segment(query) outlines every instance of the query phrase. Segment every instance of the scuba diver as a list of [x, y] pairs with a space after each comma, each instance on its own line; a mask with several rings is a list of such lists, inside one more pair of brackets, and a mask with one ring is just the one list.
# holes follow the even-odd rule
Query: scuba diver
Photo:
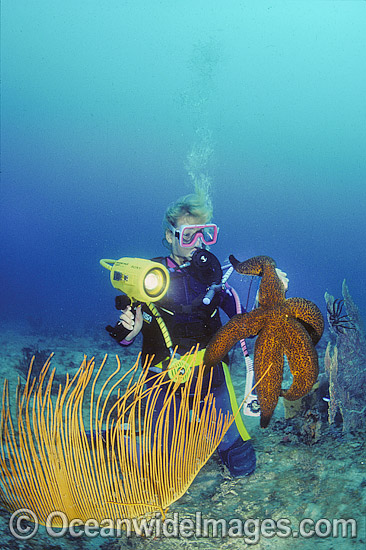
[[[164, 236], [163, 243], [170, 249], [170, 256], [153, 258], [153, 261], [164, 264], [170, 273], [170, 283], [167, 293], [154, 304], [166, 327], [173, 345], [177, 347], [177, 353], [182, 356], [198, 344], [199, 348], [196, 360], [196, 366], [202, 362], [205, 348], [212, 337], [222, 325], [219, 308], [230, 318], [239, 312], [237, 294], [226, 284], [221, 286], [222, 272], [220, 261], [206, 249], [217, 242], [218, 227], [212, 223], [212, 205], [208, 196], [202, 191], [196, 190], [195, 194], [190, 194], [179, 199], [166, 210], [163, 223]], [[165, 337], [155, 316], [146, 304], [142, 303], [135, 308], [122, 302], [119, 307], [121, 311], [120, 320], [115, 327], [108, 326], [107, 329], [112, 337], [122, 346], [129, 346], [142, 331], [142, 356], [154, 356], [150, 368], [151, 376], [165, 368], [170, 358]], [[236, 419], [225, 435], [217, 450], [223, 464], [227, 466], [232, 476], [247, 476], [254, 472], [256, 465], [256, 456], [250, 437], [245, 427], [241, 416], [237, 415]], [[211, 388], [217, 405], [224, 413], [231, 412], [237, 405], [228, 367], [228, 359], [214, 367]], [[288, 281], [285, 274], [278, 270], [286, 287]], [[208, 288], [214, 289], [208, 298]]]

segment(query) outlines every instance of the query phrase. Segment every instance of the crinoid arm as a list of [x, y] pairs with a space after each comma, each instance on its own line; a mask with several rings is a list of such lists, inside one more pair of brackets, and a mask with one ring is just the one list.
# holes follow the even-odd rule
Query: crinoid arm
[[333, 329], [335, 333], [340, 334], [344, 334], [348, 330], [355, 330], [356, 328], [355, 324], [350, 320], [348, 313], [343, 314], [344, 303], [344, 299], [334, 299], [329, 294], [329, 301], [327, 301], [327, 317], [329, 325]]

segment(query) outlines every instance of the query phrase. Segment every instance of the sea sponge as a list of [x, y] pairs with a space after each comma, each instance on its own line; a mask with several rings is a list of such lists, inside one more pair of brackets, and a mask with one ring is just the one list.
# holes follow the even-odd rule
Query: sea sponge
[[342, 286], [343, 300], [336, 300], [331, 294], [325, 293], [330, 331], [331, 341], [328, 342], [324, 359], [325, 369], [329, 379], [329, 423], [333, 423], [338, 410], [343, 418], [343, 431], [347, 432], [358, 429], [364, 429], [366, 425], [366, 399], [364, 390], [366, 383], [366, 337], [360, 311], [351, 296], [345, 279]]

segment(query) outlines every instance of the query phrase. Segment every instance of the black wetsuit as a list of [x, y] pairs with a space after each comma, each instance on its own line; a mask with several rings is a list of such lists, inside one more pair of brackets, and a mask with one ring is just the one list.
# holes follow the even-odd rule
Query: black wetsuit
[[[187, 352], [194, 346], [199, 343], [201, 349], [205, 348], [211, 338], [222, 325], [220, 317], [219, 308], [223, 310], [231, 318], [236, 312], [235, 299], [228, 289], [217, 292], [209, 305], [205, 305], [202, 301], [210, 283], [204, 283], [196, 279], [187, 268], [179, 269], [178, 265], [169, 257], [167, 258], [154, 258], [154, 260], [164, 264], [170, 271], [170, 285], [166, 295], [155, 304], [166, 325], [174, 347], [178, 345], [178, 353], [181, 355]], [[154, 355], [153, 364], [157, 364], [168, 357], [169, 353], [160, 328], [156, 320], [147, 306], [143, 305], [143, 315], [144, 321], [142, 330], [143, 338], [143, 344], [142, 349], [143, 355]]]
[[[191, 350], [194, 345], [199, 344], [200, 349], [204, 349], [213, 335], [222, 325], [220, 317], [219, 307], [231, 318], [236, 312], [235, 299], [229, 288], [217, 291], [210, 304], [206, 306], [202, 301], [211, 282], [206, 282], [194, 276], [189, 268], [181, 268], [169, 257], [160, 257], [153, 260], [164, 264], [170, 270], [170, 286], [165, 296], [155, 304], [167, 328], [174, 347], [178, 345], [178, 353], [181, 355]], [[254, 471], [256, 463], [255, 453], [250, 439], [243, 439], [234, 421], [217, 449], [220, 457], [233, 476], [249, 475]], [[164, 360], [169, 358], [169, 352], [160, 328], [154, 316], [149, 308], [144, 303], [142, 307], [144, 323], [142, 328], [143, 340], [142, 349], [143, 355], [154, 356], [152, 367]], [[224, 412], [228, 411], [232, 412], [231, 403], [223, 369], [221, 363], [214, 368], [211, 389], [215, 397], [216, 406]], [[156, 403], [156, 410], [159, 411], [164, 399], [163, 393]], [[150, 383], [148, 378], [145, 383]], [[122, 345], [127, 344], [123, 340]]]

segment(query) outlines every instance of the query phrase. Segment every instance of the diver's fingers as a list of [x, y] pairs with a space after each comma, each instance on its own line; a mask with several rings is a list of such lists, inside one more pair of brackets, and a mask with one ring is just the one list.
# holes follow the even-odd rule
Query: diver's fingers
[[139, 332], [141, 329], [143, 325], [143, 315], [141, 305], [139, 305], [136, 310], [135, 321], [135, 330]]
[[135, 322], [135, 317], [134, 313], [131, 308], [131, 306], [127, 306], [122, 312], [120, 316], [120, 320], [121, 320], [124, 327], [129, 330], [133, 330]]
[[278, 268], [276, 268], [277, 275], [280, 277], [287, 277], [287, 273]]
[[287, 291], [289, 283], [289, 280], [287, 276], [287, 273], [283, 272], [281, 269], [277, 268], [276, 269], [277, 274], [281, 281], [284, 287], [284, 290]]
[[124, 327], [130, 331], [133, 331], [132, 337], [133, 336], [137, 335], [140, 331], [142, 327], [143, 323], [143, 319], [142, 312], [140, 304], [136, 309], [135, 313], [131, 308], [131, 306], [127, 306], [122, 312], [120, 316], [120, 320], [121, 320]]
[[120, 319], [131, 320], [133, 320], [135, 316], [134, 312], [132, 310], [130, 305], [128, 305], [122, 312], [120, 316]]
[[121, 316], [120, 318], [123, 326], [127, 329], [127, 330], [132, 331], [134, 327], [134, 320], [127, 320], [123, 317], [125, 316]]

